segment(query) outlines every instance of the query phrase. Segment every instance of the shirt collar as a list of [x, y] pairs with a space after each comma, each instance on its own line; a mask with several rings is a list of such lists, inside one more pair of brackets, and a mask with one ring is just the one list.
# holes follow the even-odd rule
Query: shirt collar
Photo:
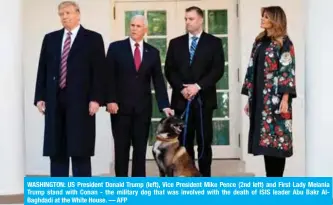
[[[203, 31], [202, 31], [196, 35], [195, 36], [199, 39], [200, 39], [200, 35], [201, 37]], [[189, 37], [191, 40], [194, 35], [190, 33], [189, 34]]]
[[[135, 43], [136, 43], [130, 36], [129, 40], [130, 38], [130, 42], [131, 46], [135, 47]], [[142, 40], [138, 42], [140, 48], [141, 47], [143, 46], [143, 40]]]
[[[72, 36], [76, 36], [80, 27], [80, 25], [77, 26], [70, 31], [72, 34]], [[69, 31], [70, 30], [65, 29], [65, 34], [67, 35]]]

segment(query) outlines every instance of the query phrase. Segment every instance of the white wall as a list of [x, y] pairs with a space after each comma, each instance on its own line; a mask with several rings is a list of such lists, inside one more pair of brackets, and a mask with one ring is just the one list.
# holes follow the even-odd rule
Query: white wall
[[[33, 105], [34, 90], [36, 77], [38, 58], [43, 37], [45, 33], [55, 30], [60, 29], [61, 25], [57, 13], [57, 7], [61, 0], [32, 0], [24, 1], [24, 26], [23, 30], [24, 36], [23, 43], [23, 60], [25, 80], [25, 126], [27, 174], [49, 174], [49, 159], [42, 156], [44, 119]], [[81, 20], [84, 27], [100, 32], [103, 36], [106, 49], [110, 41], [111, 7], [109, 0], [78, 0], [81, 8]], [[112, 140], [110, 120], [109, 116], [103, 109], [97, 115], [97, 131], [96, 154], [92, 160], [93, 174], [109, 173], [109, 164], [111, 160], [112, 148], [113, 147]]]
[[[264, 6], [276, 5], [282, 7], [286, 12], [288, 24], [288, 32], [295, 45], [296, 59], [296, 82], [298, 98], [293, 102], [293, 113], [294, 149], [294, 156], [287, 160], [285, 176], [300, 176], [305, 175], [305, 143], [304, 120], [304, 59], [304, 51], [305, 47], [304, 42], [304, 33], [303, 29], [304, 25], [304, 6], [301, 0], [250, 0], [240, 0], [240, 17], [241, 55], [241, 66], [242, 70], [241, 75], [243, 77], [246, 71], [246, 67], [248, 63], [251, 48], [255, 37], [260, 31], [260, 8]], [[264, 176], [265, 172], [263, 160], [262, 156], [253, 157], [253, 156], [247, 154], [247, 142], [249, 122], [247, 117], [243, 113], [242, 124], [242, 156], [244, 161], [246, 161], [246, 171], [255, 173], [258, 176]], [[242, 104], [244, 108], [246, 101], [245, 95], [242, 99]]]
[[331, 84], [332, 82], [331, 77], [333, 73], [332, 69], [333, 65], [332, 60], [333, 51], [332, 50], [333, 42], [324, 40], [331, 37], [333, 30], [333, 26], [327, 26], [323, 23], [327, 19], [332, 19], [333, 13], [328, 11], [333, 7], [333, 1], [329, 0], [309, 0], [307, 3], [306, 12], [307, 16], [306, 21], [306, 44], [308, 49], [306, 51], [306, 99], [306, 125], [306, 154], [307, 162], [306, 166], [307, 176], [333, 176], [333, 167], [332, 158], [333, 154], [332, 149], [333, 141], [331, 133], [333, 121], [333, 110], [331, 109], [332, 103]]
[[[24, 29], [23, 60], [25, 79], [25, 125], [27, 172], [29, 174], [49, 174], [49, 163], [48, 158], [42, 158], [43, 127], [44, 123], [43, 118], [32, 104], [34, 95], [34, 90], [39, 53], [42, 40], [44, 34], [53, 30], [61, 28], [57, 12], [57, 6], [60, 0], [30, 0], [24, 2]], [[297, 65], [297, 86], [298, 98], [294, 104], [294, 121], [295, 153], [294, 157], [287, 161], [286, 171], [286, 175], [305, 175], [304, 155], [305, 157], [304, 145], [304, 62], [303, 9], [301, 0], [269, 0], [270, 5], [281, 5], [287, 12], [289, 33], [295, 44]], [[243, 76], [248, 62], [249, 54], [254, 38], [260, 30], [260, 7], [268, 5], [268, 1], [262, 0], [240, 0], [240, 52], [241, 76]], [[111, 29], [111, 14], [112, 8], [109, 0], [78, 0], [81, 7], [82, 23], [86, 28], [95, 30], [99, 32], [103, 35], [106, 47], [110, 41]], [[94, 174], [108, 173], [112, 154], [113, 142], [110, 131], [110, 122], [109, 117], [103, 109], [98, 113], [97, 124], [97, 134], [96, 155], [93, 159], [93, 170]], [[242, 132], [242, 157], [246, 162], [246, 171], [255, 173], [257, 175], [264, 175], [264, 166], [262, 157], [253, 157], [247, 154], [247, 140], [248, 120], [246, 116], [242, 115], [242, 121], [243, 125]], [[245, 98], [242, 98], [242, 105], [245, 105]]]

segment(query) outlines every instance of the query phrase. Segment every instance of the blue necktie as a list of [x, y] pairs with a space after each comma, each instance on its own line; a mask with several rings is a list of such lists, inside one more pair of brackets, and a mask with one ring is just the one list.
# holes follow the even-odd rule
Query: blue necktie
[[194, 36], [192, 37], [192, 41], [190, 49], [190, 65], [192, 62], [193, 58], [197, 44], [198, 37]]

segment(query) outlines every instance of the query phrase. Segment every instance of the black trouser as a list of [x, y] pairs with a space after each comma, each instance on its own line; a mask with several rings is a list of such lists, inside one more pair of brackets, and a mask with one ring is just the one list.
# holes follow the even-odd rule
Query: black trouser
[[[187, 151], [194, 161], [195, 158], [194, 153], [194, 139], [195, 137], [198, 147], [198, 158], [199, 170], [203, 177], [211, 177], [212, 150], [211, 146], [213, 137], [213, 126], [212, 122], [213, 110], [211, 109], [202, 109], [202, 119], [201, 119], [200, 113], [200, 109], [197, 101], [193, 99], [190, 109], [188, 119], [187, 130], [187, 134], [185, 137], [185, 146]], [[183, 114], [184, 110], [176, 110], [176, 115], [179, 116]], [[181, 133], [180, 139], [180, 143], [184, 146], [183, 137], [183, 133]], [[202, 120], [203, 130], [203, 136], [201, 136], [201, 120]]]
[[[60, 144], [57, 145], [57, 155], [49, 157], [51, 162], [50, 167], [51, 177], [65, 177], [69, 176], [69, 167], [70, 159], [67, 153], [67, 146], [66, 123], [66, 89], [63, 90], [59, 91], [58, 96], [58, 109], [56, 115], [57, 115], [56, 120], [58, 130], [57, 130], [60, 134], [61, 140], [56, 141]], [[75, 157], [71, 157], [72, 167], [72, 175], [75, 177], [89, 177], [92, 175], [91, 170], [91, 159], [89, 156], [85, 157], [81, 156], [77, 156]]]
[[283, 177], [283, 175], [285, 167], [286, 158], [282, 158], [270, 156], [264, 156], [264, 158], [266, 174], [267, 177]]
[[128, 177], [129, 158], [130, 146], [133, 145], [132, 164], [132, 177], [146, 177], [146, 152], [150, 125], [151, 123], [151, 112], [145, 112], [140, 114], [133, 114], [125, 115], [119, 114], [111, 115], [112, 129], [114, 139], [115, 157], [115, 175], [118, 177]]
[[[71, 157], [72, 167], [72, 175], [75, 177], [88, 177], [92, 176], [91, 169], [91, 162], [90, 157]], [[51, 176], [54, 177], [68, 177], [69, 175], [69, 157], [50, 157], [51, 161]]]

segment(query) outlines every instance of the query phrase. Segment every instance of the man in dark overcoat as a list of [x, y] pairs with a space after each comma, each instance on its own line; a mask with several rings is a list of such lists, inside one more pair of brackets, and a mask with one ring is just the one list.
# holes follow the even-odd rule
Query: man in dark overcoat
[[94, 156], [95, 148], [95, 115], [103, 102], [102, 79], [105, 61], [105, 53], [103, 40], [101, 34], [85, 29], [80, 23], [80, 9], [76, 2], [66, 1], [59, 4], [58, 11], [60, 18], [64, 28], [60, 30], [49, 33], [44, 36], [40, 56], [38, 68], [35, 92], [34, 104], [45, 117], [44, 143], [43, 156], [50, 156], [50, 175], [56, 177], [64, 177], [69, 176], [69, 160], [71, 159], [73, 176], [88, 177], [92, 175], [91, 166], [91, 157]]

